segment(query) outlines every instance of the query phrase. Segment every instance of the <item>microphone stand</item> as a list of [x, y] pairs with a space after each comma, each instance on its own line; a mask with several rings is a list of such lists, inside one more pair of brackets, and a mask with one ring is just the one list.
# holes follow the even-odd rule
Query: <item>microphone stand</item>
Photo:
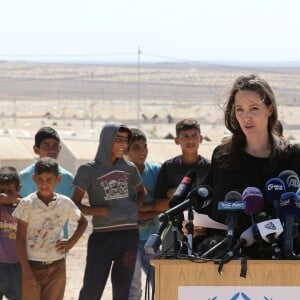
[[172, 226], [173, 243], [173, 254], [176, 259], [178, 257], [179, 249], [177, 233], [177, 219], [175, 218], [171, 220]]
[[190, 208], [188, 210], [188, 224], [187, 222], [186, 226], [188, 233], [188, 256], [192, 256], [193, 254], [193, 239], [194, 223], [193, 225], [194, 215], [193, 210], [194, 209]]
[[178, 225], [182, 223], [183, 220], [180, 214], [170, 219], [172, 226], [173, 244], [173, 257], [176, 258], [180, 258], [181, 251], [182, 249], [182, 245], [178, 239]]

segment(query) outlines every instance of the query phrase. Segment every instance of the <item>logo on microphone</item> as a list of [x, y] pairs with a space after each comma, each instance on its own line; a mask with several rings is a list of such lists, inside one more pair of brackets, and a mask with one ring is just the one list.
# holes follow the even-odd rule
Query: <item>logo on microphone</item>
[[201, 209], [206, 207], [210, 205], [211, 204], [211, 200], [210, 199], [205, 201], [204, 201], [202, 205], [201, 204]]
[[237, 211], [241, 210], [245, 210], [246, 205], [245, 202], [246, 201], [219, 201], [218, 204], [218, 210], [224, 210], [224, 211], [228, 210], [228, 211], [232, 210]]
[[267, 190], [270, 191], [274, 190], [275, 191], [283, 191], [284, 193], [284, 185], [280, 184], [273, 184], [271, 183], [267, 185]]
[[288, 177], [286, 180], [286, 184], [289, 189], [290, 187], [293, 188], [297, 189], [299, 186], [299, 177], [294, 174], [293, 174], [289, 176]]
[[269, 230], [276, 230], [276, 227], [274, 223], [273, 222], [270, 222], [266, 223], [264, 227]]

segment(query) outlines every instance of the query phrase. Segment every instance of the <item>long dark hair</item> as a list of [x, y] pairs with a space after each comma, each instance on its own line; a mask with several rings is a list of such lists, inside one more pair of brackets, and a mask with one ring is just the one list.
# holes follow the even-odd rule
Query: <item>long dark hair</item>
[[275, 96], [269, 84], [263, 79], [254, 74], [251, 74], [247, 76], [241, 76], [236, 79], [231, 89], [227, 100], [224, 107], [224, 120], [226, 128], [233, 134], [231, 136], [223, 139], [222, 144], [218, 149], [215, 157], [219, 162], [222, 167], [229, 168], [233, 168], [238, 165], [240, 159], [246, 144], [246, 137], [241, 128], [236, 118], [234, 106], [235, 102], [235, 97], [238, 91], [248, 90], [253, 91], [260, 95], [263, 102], [266, 106], [272, 108], [272, 113], [268, 120], [268, 133], [272, 149], [270, 157], [270, 162], [272, 161], [276, 153], [286, 148], [287, 141], [283, 138], [272, 136], [278, 121], [278, 114]]

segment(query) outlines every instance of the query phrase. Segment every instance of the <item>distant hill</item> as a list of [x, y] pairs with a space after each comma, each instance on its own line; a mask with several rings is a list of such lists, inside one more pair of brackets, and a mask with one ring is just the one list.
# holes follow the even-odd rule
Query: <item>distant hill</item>
[[186, 103], [194, 102], [209, 103], [221, 96], [231, 85], [235, 78], [242, 74], [257, 73], [268, 81], [278, 96], [278, 102], [287, 105], [300, 105], [300, 66], [293, 67], [289, 66], [232, 66], [208, 63], [172, 63], [140, 64], [139, 68], [134, 64], [63, 64], [12, 62], [0, 63], [0, 100], [7, 100], [22, 101], [29, 100], [33, 101], [58, 100], [62, 99], [76, 101], [94, 100], [109, 101], [135, 101], [138, 97], [142, 101], [170, 101]]

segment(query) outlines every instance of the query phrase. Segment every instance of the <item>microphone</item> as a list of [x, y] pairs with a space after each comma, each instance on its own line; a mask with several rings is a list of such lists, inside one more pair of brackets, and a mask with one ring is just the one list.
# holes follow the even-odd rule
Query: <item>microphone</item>
[[283, 231], [283, 228], [280, 219], [276, 218], [276, 219], [267, 220], [259, 223], [257, 223], [257, 228], [262, 239], [271, 244], [272, 249], [274, 254], [273, 258], [274, 258], [278, 259], [282, 257], [281, 252], [281, 250], [277, 243], [277, 240]]
[[200, 185], [200, 186], [193, 189], [188, 195], [187, 199], [185, 200], [181, 203], [160, 214], [158, 218], [160, 222], [165, 222], [171, 220], [177, 216], [179, 214], [185, 210], [193, 206], [195, 210], [199, 210], [204, 209], [209, 206], [212, 202], [214, 193], [210, 187], [206, 185]]
[[242, 197], [246, 204], [245, 213], [250, 216], [253, 227], [253, 234], [256, 236], [259, 248], [262, 248], [263, 244], [256, 226], [259, 217], [258, 213], [262, 213], [264, 206], [264, 201], [262, 193], [259, 188], [253, 187], [246, 187], [242, 194]]
[[262, 212], [264, 207], [264, 201], [262, 193], [259, 188], [253, 187], [248, 187], [243, 191], [242, 196], [242, 198], [245, 202], [245, 213], [251, 216], [252, 224], [255, 224], [256, 222], [254, 215], [256, 213]]
[[[244, 247], [251, 247], [254, 243], [258, 241], [258, 237], [262, 238], [262, 239], [271, 244], [276, 258], [281, 258], [281, 252], [276, 240], [283, 231], [282, 225], [279, 219], [274, 219], [272, 220], [268, 220], [257, 223], [254, 224], [243, 232], [235, 246], [229, 251], [225, 254], [221, 261], [221, 264], [229, 262], [232, 258], [236, 256], [240, 249]], [[259, 236], [256, 234], [259, 233]]]
[[210, 205], [212, 202], [214, 197], [214, 193], [211, 187], [207, 185], [199, 185], [201, 186], [194, 188], [192, 191], [191, 190], [187, 196], [187, 199], [191, 199], [195, 202], [194, 209], [196, 212], [209, 215], [210, 213]]
[[242, 200], [242, 196], [239, 192], [233, 191], [229, 191], [225, 196], [225, 201], [219, 201], [218, 204], [218, 211], [223, 212], [225, 213], [227, 217], [227, 221], [226, 222], [228, 226], [227, 232], [227, 236], [231, 239], [232, 239], [234, 231], [234, 229], [236, 225], [236, 217], [238, 213], [245, 211], [245, 201]]
[[242, 233], [239, 239], [234, 247], [225, 254], [221, 260], [220, 264], [223, 264], [228, 262], [239, 252], [242, 247], [248, 247], [254, 244], [255, 241], [256, 243], [256, 239], [254, 237], [253, 230], [253, 226], [251, 226]]
[[270, 178], [266, 183], [266, 196], [267, 200], [273, 207], [273, 217], [275, 218], [279, 218], [279, 203], [281, 196], [285, 191], [286, 193], [285, 185], [284, 181], [282, 179], [278, 178]]
[[295, 192], [286, 192], [282, 194], [279, 204], [279, 210], [280, 216], [284, 218], [284, 252], [285, 258], [295, 258], [295, 255], [293, 251], [293, 237], [295, 222], [300, 216], [300, 200]]
[[150, 235], [146, 242], [144, 246], [145, 252], [149, 255], [154, 255], [157, 251], [161, 244], [162, 243], [161, 236], [168, 224], [168, 222], [161, 222], [156, 232], [156, 233]]
[[189, 170], [183, 178], [178, 186], [175, 191], [172, 197], [169, 202], [169, 208], [171, 208], [181, 203], [186, 197], [194, 180], [197, 175], [197, 172], [194, 170]]
[[299, 181], [299, 177], [297, 173], [291, 170], [285, 170], [281, 172], [278, 177], [284, 182], [286, 191], [289, 192], [294, 192], [296, 193], [300, 186]]
[[295, 258], [295, 254], [293, 251], [293, 235], [299, 216], [300, 216], [299, 201], [298, 197], [296, 193], [299, 188], [299, 177], [297, 173], [291, 170], [285, 170], [280, 173], [278, 177], [283, 180], [286, 189], [286, 193], [282, 194], [280, 201], [279, 207], [280, 213], [284, 218], [284, 253], [286, 258]]

